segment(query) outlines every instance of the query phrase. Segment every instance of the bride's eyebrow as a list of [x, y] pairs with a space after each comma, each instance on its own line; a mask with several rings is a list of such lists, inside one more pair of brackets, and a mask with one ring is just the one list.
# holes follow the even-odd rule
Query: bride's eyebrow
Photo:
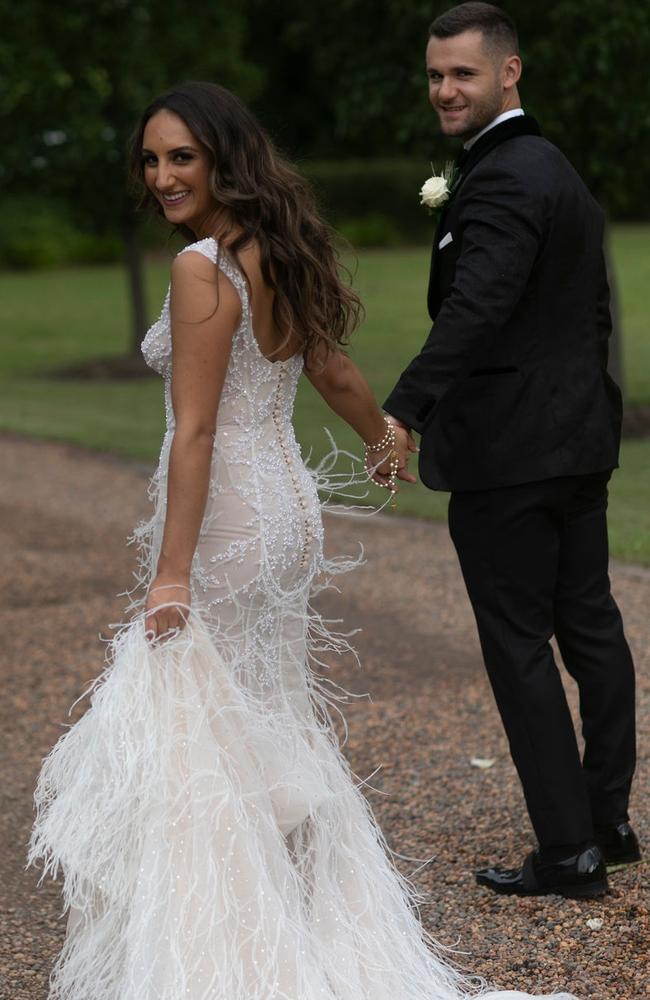
[[[197, 153], [200, 151], [194, 147], [188, 145], [175, 148], [167, 151], [167, 155], [173, 155], [182, 152], [190, 152]], [[143, 155], [157, 155], [151, 150], [145, 147], [143, 147], [141, 151]]]

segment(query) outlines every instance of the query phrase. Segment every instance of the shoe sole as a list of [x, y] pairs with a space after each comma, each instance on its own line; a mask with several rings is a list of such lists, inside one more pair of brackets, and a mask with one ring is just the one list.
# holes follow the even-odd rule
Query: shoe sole
[[640, 865], [643, 859], [639, 858], [634, 860], [606, 864], [606, 869], [608, 874], [616, 872]]
[[490, 889], [498, 894], [526, 897], [549, 895], [559, 895], [565, 898], [595, 898], [603, 896], [608, 892], [608, 886], [606, 881], [602, 880], [597, 882], [582, 885], [549, 887], [542, 890], [510, 890], [506, 887], [499, 887], [483, 882], [476, 882], [482, 887]]
[[608, 884], [604, 881], [582, 886], [569, 886], [555, 889], [556, 893], [566, 898], [595, 898], [603, 896], [608, 892]]

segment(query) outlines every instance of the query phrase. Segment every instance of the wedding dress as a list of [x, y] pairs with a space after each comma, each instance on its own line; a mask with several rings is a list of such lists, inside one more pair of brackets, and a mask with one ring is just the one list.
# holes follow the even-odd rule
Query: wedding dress
[[212, 238], [186, 247], [211, 259], [232, 282], [243, 304], [217, 417], [208, 499], [191, 575], [192, 609], [184, 632], [164, 644], [149, 645], [144, 631], [144, 594], [155, 570], [165, 518], [168, 456], [175, 426], [170, 391], [172, 362], [168, 295], [161, 316], [142, 343], [145, 360], [164, 377], [167, 425], [159, 465], [152, 482], [153, 518], [135, 530], [141, 565], [129, 623], [120, 627], [110, 645], [107, 669], [93, 688], [91, 708], [61, 738], [44, 762], [36, 792], [37, 815], [30, 848], [30, 861], [43, 864], [43, 875], [64, 872], [64, 900], [69, 912], [67, 938], [51, 977], [51, 1000], [455, 1000], [470, 993], [494, 1000], [522, 1000], [524, 993], [484, 991], [454, 971], [419, 924], [410, 885], [396, 872], [368, 806], [337, 745], [328, 718], [329, 689], [313, 669], [322, 653], [347, 646], [310, 605], [315, 580], [346, 569], [346, 562], [325, 561], [317, 479], [303, 463], [292, 425], [292, 410], [303, 358], [272, 362], [261, 353], [253, 332], [247, 286], [238, 268]]

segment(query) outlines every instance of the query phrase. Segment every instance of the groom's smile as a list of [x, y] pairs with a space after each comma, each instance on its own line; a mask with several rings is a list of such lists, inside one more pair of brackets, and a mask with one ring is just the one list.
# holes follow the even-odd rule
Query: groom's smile
[[430, 102], [438, 114], [443, 134], [468, 139], [493, 121], [501, 113], [519, 105], [516, 83], [520, 65], [518, 57], [506, 57], [489, 47], [480, 31], [471, 30], [450, 38], [431, 37], [427, 46], [426, 59]]

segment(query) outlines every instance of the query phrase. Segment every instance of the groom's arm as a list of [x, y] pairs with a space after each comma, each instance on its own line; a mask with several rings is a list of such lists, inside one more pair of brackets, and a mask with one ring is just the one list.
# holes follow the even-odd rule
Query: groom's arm
[[525, 289], [543, 237], [542, 206], [534, 200], [517, 173], [499, 166], [493, 166], [468, 179], [460, 195], [459, 227], [461, 234], [461, 249], [450, 294], [445, 298], [430, 334], [421, 351], [405, 370], [384, 405], [385, 411], [419, 432], [427, 416], [449, 388], [471, 368], [474, 356], [483, 346], [490, 335], [497, 333], [513, 313]]

